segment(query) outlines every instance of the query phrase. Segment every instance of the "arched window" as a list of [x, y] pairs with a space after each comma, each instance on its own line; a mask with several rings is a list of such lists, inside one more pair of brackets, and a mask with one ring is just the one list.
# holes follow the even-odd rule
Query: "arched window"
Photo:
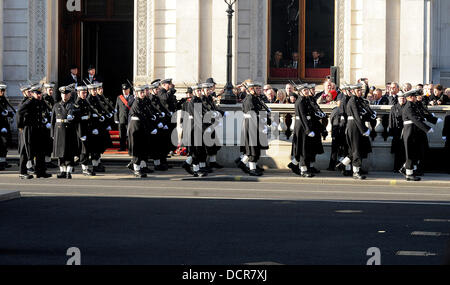
[[269, 81], [273, 82], [299, 79], [302, 80], [307, 79], [311, 81], [323, 79], [330, 74], [330, 67], [334, 62], [334, 32], [335, 0], [269, 0], [269, 53], [268, 57]]

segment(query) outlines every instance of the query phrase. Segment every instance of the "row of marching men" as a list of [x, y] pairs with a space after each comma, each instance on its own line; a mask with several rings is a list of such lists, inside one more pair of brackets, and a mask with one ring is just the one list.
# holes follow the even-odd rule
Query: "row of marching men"
[[[188, 88], [188, 92], [191, 96], [178, 101], [173, 97], [173, 107], [167, 106], [163, 103], [167, 97], [167, 93], [172, 94], [173, 85], [170, 79], [165, 79], [156, 84], [136, 86], [134, 88], [135, 99], [129, 111], [128, 138], [129, 154], [132, 158], [129, 168], [133, 170], [136, 177], [146, 177], [146, 174], [152, 172], [148, 167], [148, 159], [153, 159], [155, 170], [160, 170], [160, 163], [166, 163], [167, 152], [174, 151], [173, 146], [178, 145], [178, 137], [173, 136], [177, 121], [175, 115], [177, 110], [183, 110], [180, 122], [182, 126], [182, 144], [187, 148], [187, 158], [183, 163], [183, 168], [191, 175], [195, 177], [202, 177], [216, 169], [224, 168], [216, 160], [216, 155], [220, 148], [215, 142], [215, 118], [227, 114], [218, 108], [214, 102], [215, 92], [215, 83], [212, 78], [205, 83], [196, 85]], [[213, 142], [211, 145], [204, 140], [203, 133], [208, 133]], [[212, 117], [208, 123], [203, 119], [208, 114]], [[157, 84], [161, 84], [161, 88], [157, 91]]]
[[[101, 156], [107, 148], [111, 146], [111, 140], [109, 134], [113, 121], [113, 117], [115, 110], [112, 104], [103, 94], [102, 83], [95, 83], [85, 86], [65, 86], [58, 88], [61, 95], [61, 101], [55, 102], [51, 100], [54, 84], [37, 84], [30, 86], [22, 86], [21, 91], [24, 97], [18, 108], [16, 120], [18, 131], [18, 142], [20, 179], [32, 179], [34, 174], [38, 178], [48, 178], [52, 176], [47, 171], [46, 157], [52, 155], [58, 158], [59, 171], [57, 178], [71, 179], [76, 161], [82, 166], [83, 174], [87, 176], [93, 176], [98, 172], [106, 172], [101, 162]], [[92, 169], [88, 166], [92, 162]]]

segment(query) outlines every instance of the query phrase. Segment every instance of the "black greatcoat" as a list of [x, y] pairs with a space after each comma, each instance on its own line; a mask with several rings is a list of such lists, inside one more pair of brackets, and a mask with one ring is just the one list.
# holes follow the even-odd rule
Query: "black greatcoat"
[[45, 148], [47, 147], [48, 137], [47, 139], [48, 133], [44, 121], [46, 114], [46, 109], [47, 107], [43, 101], [32, 98], [23, 101], [18, 110], [17, 127], [19, 130], [18, 149], [19, 153], [26, 153], [27, 157], [30, 159], [36, 156], [36, 155], [45, 153]]
[[258, 98], [250, 94], [248, 94], [242, 103], [244, 118], [241, 139], [243, 142], [244, 149], [244, 153], [250, 158], [249, 162], [257, 162], [251, 159], [255, 160], [259, 159], [262, 149], [269, 149], [267, 134], [263, 134], [262, 131], [264, 128], [263, 118], [259, 115], [263, 110]]
[[[14, 113], [8, 109], [8, 105], [6, 101], [7, 99], [3, 96], [1, 97], [0, 98], [0, 130], [4, 128], [8, 131], [5, 133], [1, 133], [0, 131], [0, 157], [2, 156], [6, 156], [8, 146], [11, 140], [11, 131], [10, 127], [9, 118], [12, 118], [14, 115]], [[4, 111], [8, 111], [6, 115], [2, 115], [1, 113], [6, 112]]]
[[398, 103], [391, 108], [389, 116], [389, 135], [393, 137], [391, 148], [391, 153], [395, 153], [402, 152], [404, 151], [403, 146], [403, 141], [401, 138], [402, 131], [403, 129], [402, 110], [403, 106]]
[[129, 147], [128, 152], [130, 156], [141, 158], [141, 159], [148, 156], [149, 152], [150, 135], [153, 129], [150, 123], [151, 119], [144, 99], [136, 98], [133, 103], [131, 107], [130, 114], [130, 118], [128, 128], [128, 141]]
[[[99, 133], [98, 135], [92, 135], [91, 143], [90, 148], [91, 153], [102, 154], [108, 148], [112, 145], [111, 137], [110, 136], [109, 131], [106, 130], [107, 126], [107, 120], [106, 115], [109, 113], [98, 97], [99, 96], [95, 96], [90, 95], [86, 98], [88, 102], [95, 111], [91, 119], [92, 129], [97, 129]], [[100, 114], [100, 115], [104, 116], [105, 120], [104, 122], [101, 122], [99, 116], [95, 117], [96, 113]]]
[[[223, 116], [224, 112], [218, 108], [214, 102], [212, 95], [208, 96], [203, 96], [202, 99], [203, 103], [206, 107], [212, 116], [212, 112], [216, 114], [217, 118], [219, 117], [219, 114]], [[217, 153], [221, 148], [218, 141], [217, 143], [211, 146], [206, 146], [208, 156], [209, 155], [216, 155]], [[209, 124], [205, 124], [209, 127], [211, 127], [216, 123], [216, 119], [212, 118], [211, 119], [211, 123]], [[216, 132], [214, 129], [211, 135], [211, 139], [215, 141], [216, 137]]]
[[[412, 169], [412, 164], [414, 163], [423, 156], [423, 147], [419, 144], [423, 143], [423, 137], [426, 137], [427, 133], [431, 127], [430, 127], [424, 123], [416, 104], [412, 102], [408, 101], [403, 108], [402, 113], [402, 118], [404, 123], [403, 134], [403, 139], [404, 145], [407, 162], [406, 169]], [[407, 124], [406, 121], [412, 121], [412, 124]]]
[[[86, 99], [81, 99], [83, 98], [78, 97], [75, 102], [76, 114], [75, 118], [77, 141], [77, 157], [81, 154], [89, 155], [90, 151], [89, 147], [92, 142], [93, 135], [92, 130], [91, 118], [93, 111], [90, 106]], [[84, 141], [81, 140], [82, 137], [86, 137], [86, 140]]]
[[58, 120], [67, 120], [67, 116], [70, 115], [74, 118], [75, 114], [74, 115], [75, 110], [74, 103], [70, 102], [65, 102], [61, 101], [56, 103], [53, 108], [51, 121], [52, 127], [52, 137], [54, 138], [53, 151], [53, 156], [60, 158], [72, 158], [77, 155], [78, 146], [76, 130], [76, 124], [74, 120], [65, 122], [58, 122]]
[[359, 101], [363, 99], [357, 97], [353, 95], [348, 101], [346, 106], [346, 110], [347, 118], [352, 117], [354, 119], [348, 119], [346, 129], [346, 135], [347, 141], [349, 148], [349, 154], [352, 158], [354, 162], [353, 166], [359, 167], [361, 165], [355, 165], [360, 163], [360, 160], [367, 157], [368, 153], [372, 152], [371, 144], [369, 137], [363, 136], [363, 135], [368, 129], [361, 118], [363, 112], [362, 109], [362, 105]]
[[[314, 111], [311, 105], [309, 98], [301, 95], [295, 103], [295, 122], [293, 140], [291, 155], [295, 157], [299, 161], [304, 161], [305, 159], [309, 161], [317, 154], [323, 153], [323, 147], [321, 141], [320, 132], [317, 127], [320, 122], [314, 123], [315, 117]], [[312, 132], [316, 133], [314, 137], [307, 136]]]

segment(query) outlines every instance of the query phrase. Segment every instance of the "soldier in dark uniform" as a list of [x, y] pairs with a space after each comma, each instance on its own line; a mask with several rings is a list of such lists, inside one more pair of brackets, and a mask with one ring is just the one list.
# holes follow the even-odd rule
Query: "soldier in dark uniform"
[[60, 169], [60, 172], [57, 176], [58, 179], [66, 178], [67, 179], [71, 179], [74, 165], [74, 158], [77, 153], [77, 147], [78, 145], [76, 133], [76, 125], [74, 121], [75, 117], [75, 109], [74, 104], [70, 99], [72, 90], [64, 89], [62, 93], [62, 100], [54, 105], [52, 112], [51, 122], [52, 126], [52, 137], [54, 138], [53, 151], [54, 156], [58, 157], [58, 161]]
[[[446, 160], [447, 162], [450, 161], [450, 139], [449, 141], [450, 135], [450, 115], [447, 115], [444, 120], [444, 124], [442, 134], [442, 139], [444, 140], [445, 144], [445, 154]], [[447, 173], [450, 173], [450, 166], [448, 162], [447, 164], [446, 162], [447, 168]]]
[[[341, 161], [348, 155], [348, 145], [346, 139], [345, 131], [347, 122], [346, 107], [348, 100], [352, 97], [348, 85], [343, 85], [340, 89], [342, 92], [340, 100], [338, 102], [338, 106], [332, 110], [330, 117], [332, 128], [332, 141], [330, 161], [329, 166], [327, 170], [334, 171], [338, 160]], [[352, 176], [352, 168], [349, 163], [342, 171], [343, 176]]]
[[96, 175], [95, 171], [91, 171], [88, 166], [90, 159], [91, 154], [90, 145], [96, 142], [97, 135], [94, 135], [92, 131], [93, 131], [91, 120], [94, 113], [100, 119], [102, 115], [92, 108], [92, 106], [88, 103], [87, 98], [87, 86], [79, 86], [76, 88], [77, 94], [77, 98], [74, 105], [75, 109], [76, 109], [75, 124], [77, 139], [77, 155], [82, 168], [82, 172], [84, 176], [94, 176]]
[[161, 97], [157, 94], [166, 94], [162, 97], [167, 97], [167, 92], [161, 91], [160, 84], [161, 81], [155, 80], [150, 87], [150, 94], [149, 99], [152, 106], [157, 112], [159, 114], [158, 131], [157, 137], [158, 143], [155, 150], [153, 154], [153, 159], [156, 171], [167, 171], [169, 167], [167, 161], [167, 156], [170, 151], [171, 147], [171, 139], [169, 130], [169, 126], [171, 123], [171, 111], [167, 108], [167, 104], [163, 104]]
[[414, 166], [421, 157], [420, 153], [421, 151], [419, 143], [423, 143], [422, 137], [428, 133], [432, 133], [434, 130], [424, 123], [416, 103], [416, 94], [420, 91], [416, 90], [412, 90], [405, 93], [407, 102], [406, 103], [402, 110], [402, 116], [404, 128], [403, 129], [403, 140], [405, 149], [406, 161], [404, 166], [405, 170], [405, 177], [407, 181], [419, 181], [420, 179], [414, 172]]
[[194, 91], [200, 88], [197, 84], [196, 86], [188, 87], [186, 93], [188, 97], [184, 100], [180, 100], [179, 102], [183, 102], [180, 108], [182, 110], [181, 115], [182, 115], [181, 120], [182, 131], [181, 142], [181, 146], [184, 146], [186, 149], [186, 155], [187, 157], [185, 161], [183, 162], [182, 167], [187, 172], [192, 175], [194, 174], [192, 168], [193, 159], [192, 155], [191, 134], [191, 130], [193, 126], [193, 117], [188, 112], [188, 108], [191, 101], [194, 97]]
[[[218, 120], [225, 115], [225, 112], [221, 110], [216, 105], [214, 101], [214, 87], [213, 83], [207, 83], [202, 84], [203, 94], [202, 100], [204, 104], [208, 110], [211, 117], [211, 123], [206, 125], [209, 127], [214, 128], [215, 125], [220, 126], [222, 123]], [[213, 129], [212, 133], [210, 134], [211, 142], [206, 145], [207, 154], [209, 162], [208, 168], [210, 169], [214, 168], [218, 169], [222, 169], [224, 167], [217, 162], [216, 157], [218, 152], [221, 148], [220, 143], [216, 138], [216, 131]], [[216, 124], [216, 120], [218, 121]]]
[[120, 147], [119, 151], [123, 151], [126, 150], [127, 134], [128, 121], [129, 117], [129, 112], [131, 108], [132, 104], [134, 100], [134, 95], [130, 95], [130, 88], [129, 84], [125, 83], [126, 84], [122, 84], [122, 94], [117, 97], [115, 108], [116, 112], [114, 116], [115, 123], [118, 125], [120, 140]]
[[365, 125], [365, 121], [369, 121], [364, 117], [369, 113], [375, 113], [369, 109], [370, 107], [361, 102], [362, 98], [362, 87], [360, 84], [351, 86], [351, 90], [354, 92], [353, 94], [347, 103], [346, 108], [347, 119], [346, 136], [349, 149], [349, 155], [340, 162], [337, 166], [337, 168], [342, 170], [343, 167], [348, 165], [351, 163], [353, 167], [353, 178], [361, 180], [366, 179], [366, 176], [362, 175], [361, 172], [362, 159], [366, 158], [368, 154], [372, 151], [371, 145], [369, 137], [370, 133], [370, 129]]
[[[54, 90], [55, 84], [53, 83], [46, 83], [42, 86], [44, 87], [44, 91], [42, 95], [42, 99], [45, 104], [46, 102], [46, 104], [48, 108], [48, 119], [50, 120], [52, 116], [52, 113], [53, 107], [55, 103], [54, 94]], [[58, 167], [56, 165], [52, 163], [51, 158], [52, 153], [53, 149], [53, 140], [51, 135], [50, 134], [51, 130], [49, 130], [49, 140], [47, 144], [46, 154], [45, 159], [46, 167], [49, 168], [54, 168]]]
[[136, 97], [131, 107], [129, 124], [128, 129], [128, 134], [129, 154], [132, 158], [133, 168], [135, 177], [142, 178], [147, 177], [147, 174], [142, 171], [141, 166], [141, 161], [146, 160], [149, 154], [149, 150], [148, 146], [154, 138], [151, 137], [157, 134], [158, 131], [154, 121], [151, 118], [152, 114], [150, 113], [145, 99], [146, 95], [145, 86], [138, 86], [134, 89]]
[[308, 84], [305, 84], [298, 87], [301, 96], [297, 100], [295, 104], [295, 117], [294, 132], [291, 155], [292, 155], [292, 161], [288, 166], [294, 173], [304, 177], [313, 177], [314, 175], [310, 169], [310, 164], [314, 159], [317, 154], [323, 153], [323, 148], [321, 140], [321, 135], [323, 131], [323, 127], [320, 122], [317, 116], [311, 100], [311, 93]]
[[10, 118], [13, 118], [16, 111], [12, 107], [6, 97], [6, 93], [7, 85], [0, 83], [0, 171], [11, 166], [6, 162], [8, 147], [11, 141], [11, 137]]
[[[158, 92], [158, 96], [162, 105], [170, 112], [166, 115], [171, 119], [173, 114], [176, 113], [177, 109], [178, 102], [175, 94], [176, 94], [177, 90], [175, 89], [171, 79], [165, 79], [160, 82], [160, 88]], [[176, 122], [172, 122], [171, 120], [167, 123], [168, 129], [166, 132], [167, 146], [166, 155], [161, 157], [161, 164], [168, 166], [167, 161], [167, 157], [171, 152], [176, 151], [177, 145], [172, 143], [171, 135], [173, 131], [176, 127]]]
[[105, 172], [105, 168], [101, 163], [101, 156], [104, 152], [111, 144], [111, 140], [108, 129], [112, 128], [108, 125], [105, 117], [108, 116], [112, 117], [97, 95], [97, 85], [95, 84], [87, 85], [89, 94], [87, 98], [87, 101], [94, 111], [91, 118], [92, 130], [92, 134], [93, 136], [90, 140], [90, 152], [92, 160], [93, 170], [95, 172]]
[[397, 103], [391, 108], [389, 116], [389, 134], [392, 138], [391, 151], [394, 155], [394, 167], [393, 172], [396, 173], [400, 170], [405, 160], [405, 153], [403, 139], [401, 138], [403, 127], [402, 110], [406, 102], [406, 98], [402, 92], [399, 92], [397, 96]]
[[[238, 164], [238, 167], [251, 176], [260, 176], [263, 174], [261, 170], [257, 169], [257, 163], [261, 155], [261, 151], [269, 148], [267, 135], [269, 130], [266, 124], [270, 123], [267, 117], [267, 113], [258, 97], [256, 90], [257, 87], [261, 87], [261, 84], [257, 83], [247, 83], [248, 91], [249, 92], [242, 102], [242, 105], [244, 116], [241, 139], [241, 143], [243, 154], [243, 156]], [[247, 170], [246, 164], [250, 165]]]
[[[421, 116], [423, 122], [428, 122], [435, 125], [442, 122], [442, 119], [434, 116], [434, 114], [429, 111], [426, 103], [424, 100], [423, 94], [419, 92], [416, 92], [415, 101], [416, 106], [420, 116]], [[424, 172], [425, 168], [424, 162], [427, 151], [428, 153], [429, 147], [428, 136], [422, 132], [416, 133], [419, 137], [417, 140], [420, 150], [418, 160], [416, 166], [417, 167], [416, 172], [417, 176], [422, 176]], [[424, 97], [429, 98], [427, 96]]]
[[189, 152], [192, 156], [192, 175], [195, 177], [201, 176], [199, 177], [207, 176], [209, 172], [206, 167], [207, 151], [203, 139], [203, 134], [206, 132], [211, 133], [212, 129], [207, 127], [207, 124], [203, 124], [203, 119], [208, 110], [202, 99], [203, 95], [201, 85], [192, 87], [194, 95], [187, 107], [187, 112], [189, 115], [190, 124], [186, 130], [186, 137], [189, 141]]
[[19, 131], [19, 143], [20, 165], [20, 173], [19, 177], [22, 179], [30, 179], [34, 177], [27, 173], [27, 163], [31, 160], [36, 159], [35, 173], [37, 178], [47, 178], [51, 177], [51, 174], [46, 173], [45, 160], [45, 144], [48, 140], [46, 137], [47, 133], [46, 129], [50, 129], [51, 125], [46, 118], [46, 111], [47, 107], [42, 100], [41, 86], [39, 85], [31, 87], [31, 97], [27, 99], [20, 105], [18, 110], [17, 127]]

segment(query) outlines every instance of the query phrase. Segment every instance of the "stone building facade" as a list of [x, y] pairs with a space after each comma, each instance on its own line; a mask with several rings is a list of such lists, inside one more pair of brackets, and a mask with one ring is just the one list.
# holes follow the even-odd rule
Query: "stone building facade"
[[[450, 51], [447, 47], [450, 43], [450, 27], [447, 15], [450, 11], [450, 1], [442, 0], [334, 0], [334, 32], [332, 61], [330, 65], [337, 66], [340, 81], [353, 82], [362, 77], [368, 77], [373, 85], [383, 86], [385, 82], [395, 81], [416, 83], [432, 81], [450, 85]], [[132, 63], [129, 74], [125, 75], [136, 82], [148, 82], [156, 78], [174, 78], [177, 85], [190, 84], [213, 76], [221, 86], [226, 80], [227, 24], [226, 3], [222, 0], [161, 0], [105, 1], [89, 0], [99, 7], [104, 3], [115, 2], [119, 8], [131, 2], [132, 12], [129, 18], [133, 40], [128, 43], [132, 55], [122, 60]], [[83, 46], [88, 40], [82, 30], [89, 22], [82, 16], [77, 17], [82, 28], [69, 47], [77, 50], [78, 56], [70, 55], [63, 61], [61, 54], [67, 52], [67, 47], [61, 48], [62, 29], [67, 29], [61, 23], [72, 14], [82, 14], [86, 0], [0, 0], [0, 79], [9, 85], [8, 96], [17, 96], [18, 85], [25, 82], [43, 80], [59, 82], [70, 62], [79, 65], [82, 73], [86, 72], [87, 64], [82, 58], [89, 47]], [[271, 57], [269, 27], [271, 11], [271, 0], [236, 0], [233, 22], [233, 79], [234, 83], [250, 78], [266, 83], [269, 78], [269, 62]], [[104, 74], [109, 69], [98, 64], [99, 72]], [[96, 22], [95, 17], [88, 16], [90, 23]], [[104, 54], [105, 47], [96, 53]], [[120, 61], [116, 72], [121, 72]], [[309, 0], [293, 0], [302, 3]], [[114, 46], [105, 48], [114, 50]]]

